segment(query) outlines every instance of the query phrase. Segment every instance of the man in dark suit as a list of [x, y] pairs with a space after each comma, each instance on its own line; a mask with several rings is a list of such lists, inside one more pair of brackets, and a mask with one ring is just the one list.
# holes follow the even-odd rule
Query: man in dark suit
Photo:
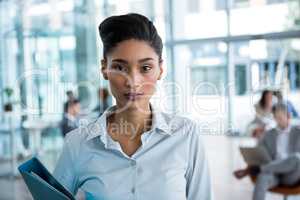
[[74, 99], [67, 102], [66, 102], [64, 110], [64, 114], [63, 118], [61, 122], [61, 129], [62, 133], [64, 136], [69, 132], [78, 127], [78, 115], [80, 111], [80, 101], [76, 99]]

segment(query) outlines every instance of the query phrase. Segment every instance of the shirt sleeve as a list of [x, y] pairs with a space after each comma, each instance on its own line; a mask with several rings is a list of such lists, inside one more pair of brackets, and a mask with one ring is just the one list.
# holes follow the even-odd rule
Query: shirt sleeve
[[201, 140], [199, 127], [197, 125], [193, 125], [191, 143], [189, 150], [189, 164], [186, 176], [187, 182], [187, 186], [186, 190], [187, 196], [187, 200], [212, 200], [213, 198], [212, 193], [210, 176], [208, 164], [204, 149]]
[[77, 182], [77, 181], [74, 162], [73, 161], [73, 157], [70, 150], [71, 150], [69, 146], [70, 146], [68, 138], [68, 136], [65, 140], [62, 152], [57, 163], [53, 174], [56, 179], [69, 191], [74, 195], [76, 195], [78, 189]]

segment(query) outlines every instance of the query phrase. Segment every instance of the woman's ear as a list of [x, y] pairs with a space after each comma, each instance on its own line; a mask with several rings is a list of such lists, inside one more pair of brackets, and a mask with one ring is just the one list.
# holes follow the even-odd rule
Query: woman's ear
[[163, 68], [163, 61], [162, 59], [159, 63], [159, 68], [160, 70], [159, 75], [157, 80], [160, 80], [162, 78], [163, 72], [164, 71]]
[[105, 80], [108, 80], [107, 69], [107, 61], [104, 59], [102, 59], [101, 62], [101, 72]]

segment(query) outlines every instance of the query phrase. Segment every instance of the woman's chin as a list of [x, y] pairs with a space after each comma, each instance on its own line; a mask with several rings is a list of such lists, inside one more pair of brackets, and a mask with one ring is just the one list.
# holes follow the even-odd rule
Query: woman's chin
[[149, 104], [149, 101], [148, 104], [145, 100], [141, 99], [136, 100], [138, 99], [134, 100], [126, 100], [122, 102], [121, 107], [127, 110], [141, 110], [141, 111], [145, 109], [145, 106]]

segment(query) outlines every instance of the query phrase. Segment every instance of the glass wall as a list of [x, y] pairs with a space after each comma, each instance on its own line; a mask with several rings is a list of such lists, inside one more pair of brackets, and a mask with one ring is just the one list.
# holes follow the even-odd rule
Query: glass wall
[[[183, 97], [175, 99], [175, 108], [184, 106], [183, 114], [188, 113], [194, 118], [199, 118], [202, 123], [211, 125], [211, 120], [218, 123], [213, 126], [217, 128], [215, 133], [225, 133], [229, 130], [237, 130], [243, 135], [246, 126], [255, 116], [253, 107], [259, 97], [262, 90], [266, 88], [279, 89], [284, 91], [285, 97], [291, 100], [300, 109], [298, 78], [299, 74], [299, 50], [300, 26], [299, 1], [270, 1], [264, 0], [222, 1], [200, 0], [174, 1], [168, 1], [171, 8], [171, 14], [173, 25], [173, 36], [167, 43], [171, 50], [175, 52], [173, 56], [174, 64], [173, 72], [174, 80], [183, 85]], [[239, 122], [242, 116], [244, 122]]]
[[[144, 14], [154, 21], [164, 41], [166, 40], [165, 21], [165, 14], [163, 1], [142, 0], [120, 1], [113, 1], [99, 0], [91, 1], [69, 0], [60, 0], [42, 1], [32, 0], [21, 3], [16, 1], [1, 1], [1, 17], [1, 25], [4, 29], [1, 28], [1, 87], [12, 87], [15, 91], [15, 97], [20, 102], [19, 107], [19, 111], [24, 115], [34, 115], [47, 117], [49, 119], [58, 120], [61, 116], [63, 102], [66, 100], [65, 92], [72, 89], [81, 100], [82, 107], [88, 112], [95, 107], [98, 101], [97, 93], [98, 87], [107, 87], [107, 83], [102, 78], [99, 71], [102, 48], [98, 33], [98, 25], [106, 16], [134, 12]], [[1, 93], [1, 101], [5, 98], [3, 93]], [[19, 90], [22, 84], [22, 91]]]
[[297, 0], [234, 0], [231, 6], [230, 15], [230, 35], [257, 34], [277, 32], [292, 30], [299, 30], [300, 23], [299, 18], [300, 2]]
[[[0, 145], [1, 177], [6, 158], [13, 157], [14, 152], [24, 158], [29, 155], [41, 152], [40, 157], [51, 172], [62, 149], [63, 139], [60, 129], [64, 104], [67, 98], [66, 91], [72, 90], [80, 100], [81, 108], [79, 121], [85, 123], [87, 118], [93, 120], [100, 115], [93, 111], [100, 102], [97, 92], [99, 88], [108, 88], [108, 83], [102, 77], [100, 70], [102, 55], [102, 45], [99, 37], [98, 26], [102, 20], [109, 16], [135, 12], [145, 15], [153, 21], [163, 39], [164, 47], [163, 56], [165, 73], [152, 100], [163, 111], [174, 114], [180, 114], [188, 117], [199, 123], [202, 134], [215, 135], [246, 135], [246, 127], [255, 115], [254, 105], [258, 102], [263, 89], [281, 90], [285, 100], [289, 100], [300, 113], [300, 0], [294, 0], [0, 0]], [[244, 140], [229, 139], [224, 137], [204, 137], [205, 145], [209, 147], [209, 158], [220, 157], [221, 150], [224, 156], [212, 164], [217, 180], [220, 175], [229, 174], [223, 185], [218, 182], [216, 190], [225, 191], [228, 182], [235, 184], [232, 178], [232, 172], [238, 166], [242, 167], [238, 153], [238, 147]], [[4, 92], [5, 88], [13, 89], [12, 101], [14, 109], [11, 115], [4, 114], [4, 105], [9, 100]], [[7, 116], [13, 116], [13, 121], [16, 126], [15, 146], [10, 142], [14, 135], [9, 133]], [[250, 184], [239, 193], [234, 193], [236, 198], [245, 196], [244, 191], [249, 190]], [[5, 195], [16, 195], [16, 191], [8, 189]], [[6, 196], [0, 192], [3, 199], [11, 199]], [[226, 193], [219, 192], [225, 200]], [[294, 119], [299, 124], [299, 119]]]
[[189, 39], [206, 38], [215, 37], [226, 36], [228, 32], [227, 18], [226, 13], [226, 1], [218, 0], [191, 0], [185, 1], [176, 0], [172, 1], [173, 5], [174, 17], [172, 20], [174, 22], [174, 33], [175, 39]]
[[[241, 128], [235, 121], [244, 113], [236, 107], [245, 107], [250, 119], [253, 114], [253, 105], [247, 103], [252, 93], [258, 94], [265, 87], [281, 87], [288, 88], [288, 96], [298, 105], [297, 99], [300, 85], [299, 74], [300, 2], [296, 0], [190, 0], [186, 1], [172, 0], [161, 1], [157, 0], [96, 0], [92, 1], [82, 0], [35, 0], [19, 2], [6, 0], [0, 2], [1, 15], [0, 20], [1, 27], [0, 48], [0, 89], [11, 86], [14, 90], [14, 97], [19, 103], [16, 107], [22, 116], [34, 116], [57, 120], [61, 119], [62, 105], [66, 98], [65, 92], [72, 89], [80, 99], [84, 110], [88, 112], [94, 108], [98, 102], [96, 90], [100, 87], [107, 87], [107, 82], [102, 79], [99, 70], [102, 48], [97, 29], [100, 22], [107, 16], [132, 12], [137, 12], [145, 15], [153, 20], [165, 44], [164, 59], [165, 79], [161, 82], [154, 100], [170, 112], [186, 114], [194, 118], [211, 119], [222, 121], [224, 127]], [[1, 91], [0, 103], [3, 104], [7, 99]], [[227, 130], [219, 130], [222, 134]]]

